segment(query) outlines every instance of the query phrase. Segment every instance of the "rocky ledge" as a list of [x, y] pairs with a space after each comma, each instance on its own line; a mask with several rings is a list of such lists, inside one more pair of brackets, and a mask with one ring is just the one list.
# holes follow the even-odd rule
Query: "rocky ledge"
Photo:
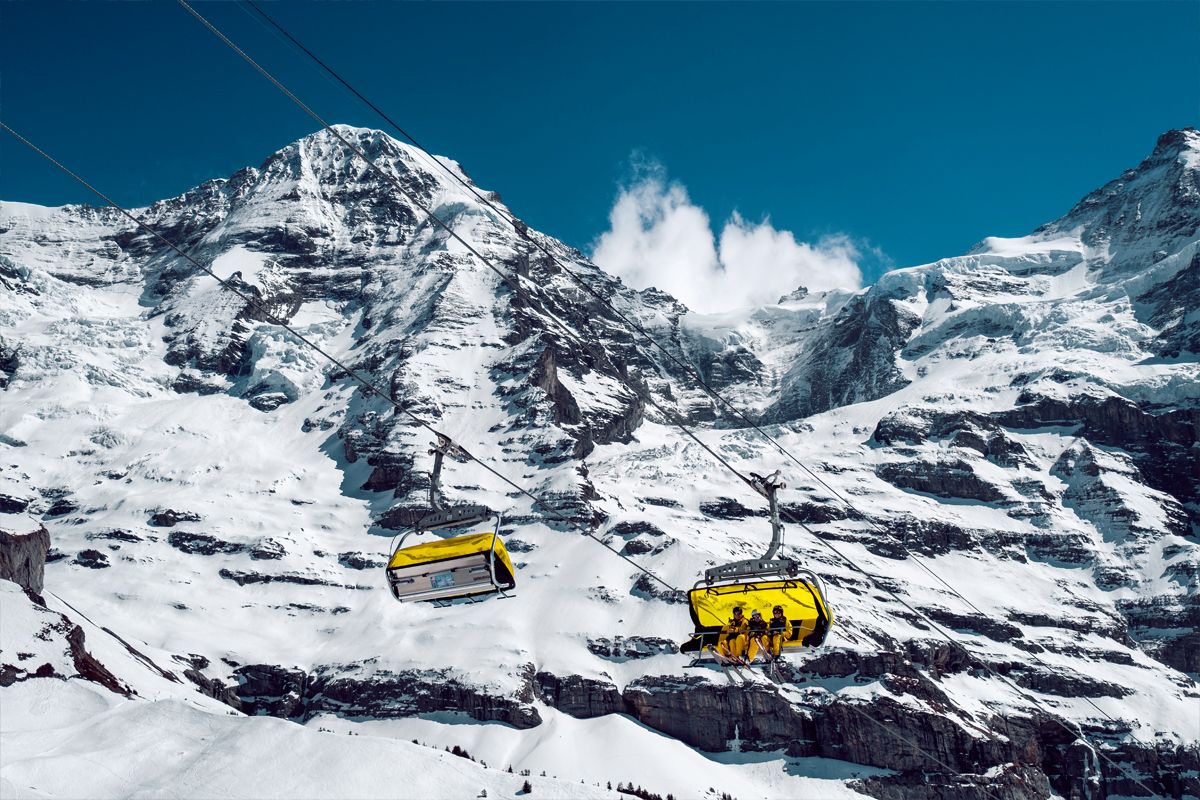
[[[706, 752], [727, 751], [735, 739], [743, 751], [781, 752], [792, 758], [830, 758], [891, 770], [892, 774], [856, 782], [857, 789], [878, 798], [1029, 800], [1055, 794], [1065, 798], [1088, 798], [1097, 783], [1122, 796], [1147, 796], [1142, 787], [1085, 748], [1057, 722], [1047, 716], [994, 715], [978, 718], [960, 717], [939, 685], [942, 676], [979, 669], [963, 652], [943, 643], [909, 643], [904, 647], [866, 655], [851, 650], [831, 650], [805, 662], [802, 668], [785, 667], [783, 685], [758, 682], [741, 686], [726, 685], [714, 669], [685, 676], [645, 676], [622, 689], [605, 680], [525, 669], [523, 688], [508, 696], [460, 681], [444, 671], [373, 672], [371, 664], [329, 665], [309, 672], [263, 664], [236, 666], [232, 685], [204, 677], [207, 661], [196, 656], [185, 674], [205, 692], [244, 712], [302, 720], [324, 713], [353, 717], [391, 718], [454, 710], [480, 721], [498, 721], [523, 729], [541, 724], [535, 700], [580, 719], [625, 713], [643, 724]], [[1179, 798], [1200, 792], [1200, 751], [1171, 745], [1132, 745], [1118, 729], [1087, 730], [1113, 760], [1125, 764], [1161, 796]], [[839, 698], [828, 691], [828, 682], [874, 685], [881, 691], [870, 703]], [[941, 764], [933, 764], [913, 746], [937, 756]]]

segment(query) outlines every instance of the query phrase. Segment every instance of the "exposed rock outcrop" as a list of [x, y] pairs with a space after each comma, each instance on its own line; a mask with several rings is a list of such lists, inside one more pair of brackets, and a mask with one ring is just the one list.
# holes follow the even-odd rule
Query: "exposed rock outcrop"
[[30, 594], [27, 586], [23, 594], [12, 584], [0, 583], [5, 620], [0, 632], [3, 637], [0, 647], [0, 687], [35, 678], [80, 678], [94, 682], [117, 694], [128, 697], [135, 693], [120, 680], [87, 650], [85, 633], [82, 628], [64, 615], [49, 609], [38, 595]]
[[33, 594], [40, 595], [43, 589], [45, 564], [50, 545], [50, 535], [44, 527], [26, 524], [18, 525], [0, 520], [0, 579], [12, 581]]
[[1200, 408], [1185, 408], [1153, 413], [1122, 397], [1084, 395], [1068, 400], [1053, 398], [1026, 391], [1019, 398], [1019, 405], [1011, 411], [995, 415], [1000, 424], [1015, 428], [1040, 428], [1081, 425], [1079, 434], [1095, 444], [1120, 448], [1131, 454], [1150, 486], [1171, 495], [1184, 504], [1200, 503], [1200, 450], [1195, 446], [1200, 437]]
[[882, 464], [876, 470], [876, 474], [882, 479], [900, 488], [926, 493], [945, 498], [994, 502], [1001, 501], [1005, 497], [993, 484], [980, 478], [970, 464], [962, 459], [948, 459], [936, 461], [918, 460]]
[[206, 677], [201, 666], [185, 672], [186, 676], [206, 693], [245, 713], [302, 719], [325, 713], [351, 717], [396, 718], [441, 711], [460, 711], [480, 721], [499, 721], [521, 729], [540, 725], [541, 717], [530, 703], [534, 690], [531, 683], [523, 699], [494, 694], [443, 672], [408, 670], [397, 672], [372, 670], [369, 664], [327, 665], [310, 672], [266, 664], [243, 665], [234, 669], [235, 684], [231, 685]]
[[770, 421], [777, 422], [798, 419], [833, 408], [886, 396], [909, 383], [896, 365], [896, 355], [921, 321], [895, 301], [888, 291], [877, 287], [854, 298], [843, 307], [832, 323], [809, 347], [802, 360], [784, 377], [779, 399], [764, 416]]

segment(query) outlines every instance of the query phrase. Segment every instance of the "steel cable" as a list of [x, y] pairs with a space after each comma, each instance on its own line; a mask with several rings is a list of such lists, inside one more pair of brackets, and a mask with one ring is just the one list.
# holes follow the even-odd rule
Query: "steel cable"
[[[336, 131], [318, 114], [306, 104], [296, 95], [234, 43], [210, 22], [196, 11], [184, 0], [176, 0], [180, 5], [240, 56], [266, 79], [274, 85], [331, 134], [337, 138], [348, 148], [352, 150], [379, 174], [395, 186], [412, 202], [424, 211], [429, 217], [433, 221], [445, 230], [511, 286], [515, 288], [519, 287], [520, 275], [514, 280], [509, 280], [507, 276], [461, 237], [446, 224], [422, 206], [395, 178], [379, 168], [373, 161]], [[878, 587], [924, 619], [944, 636], [952, 645], [956, 645], [969, 655], [969, 651], [924, 614], [918, 611], [888, 588], [882, 586], [867, 573], [842, 554], [827, 542], [816, 535], [807, 525], [792, 517], [793, 523], [798, 524], [835, 553], [854, 569], [866, 576]], [[691, 369], [645, 332], [642, 327], [628, 318], [613, 306], [594, 289], [559, 262], [554, 259], [568, 276], [572, 277], [578, 285], [588, 293], [602, 302], [637, 331], [670, 357], [674, 361], [694, 373]], [[721, 403], [732, 410], [743, 419], [761, 435], [771, 442], [782, 452], [799, 465], [822, 484], [832, 491], [830, 487], [803, 464], [758, 426], [713, 390], [696, 373], [696, 378], [703, 387]], [[680, 428], [691, 438], [703, 447], [749, 486], [757, 492], [750, 480], [735, 469], [682, 425], [677, 423]], [[984, 668], [1008, 684], [1028, 700], [1035, 700], [1029, 695], [1021, 691], [1015, 684], [999, 673], [993, 670], [986, 662], [980, 661]], [[516, 225], [513, 219], [507, 217], [493, 204], [488, 200], [480, 196], [471, 186], [469, 190], [505, 219], [513, 224], [518, 233], [522, 233], [522, 229]], [[1149, 789], [1134, 776], [1123, 768], [1100, 753], [1100, 755], [1122, 770], [1130, 778], [1149, 791]], [[1082, 738], [1082, 730], [1071, 731], [1062, 721], [1051, 715], [1062, 727], [1073, 735]], [[531, 237], [528, 238], [547, 255], [553, 259], [553, 255]], [[866, 519], [866, 517], [859, 512], [846, 499], [836, 495], [841, 499], [857, 514]], [[867, 522], [882, 531], [884, 530], [867, 518]], [[942, 583], [955, 592], [954, 588], [939, 579]], [[255, 6], [256, 10], [265, 17], [261, 9]], [[338, 80], [344, 84], [349, 84], [338, 76]], [[323, 61], [319, 63], [328, 70]], [[354, 92], [357, 96], [361, 96], [358, 92]], [[281, 26], [275, 26], [282, 31]], [[288, 35], [290, 40], [295, 38]], [[428, 151], [421, 148], [428, 155]], [[374, 108], [374, 104], [369, 104]], [[397, 126], [397, 130], [402, 130]], [[408, 137], [407, 133], [403, 134]]]
[[[655, 340], [644, 328], [617, 309], [607, 299], [562, 263], [547, 248], [524, 230], [522, 226], [434, 158], [430, 153], [397, 124], [270, 18], [250, 0], [247, 2], [290, 40], [421, 150], [482, 202], [511, 224], [522, 235], [563, 270], [565, 274], [683, 369], [716, 401], [747, 423], [755, 431], [847, 506], [855, 515], [886, 535], [888, 533], [854, 506], [742, 412], [708, 385], [699, 372]], [[183, 0], [178, 3], [345, 146], [354, 152], [379, 174], [391, 183], [435, 223], [458, 241], [506, 283], [520, 293], [520, 274], [514, 278], [506, 275], [427, 208], [425, 208], [394, 178], [381, 169], [294, 94]], [[436, 435], [438, 432], [369, 382], [349, 369], [309, 340], [276, 318], [240, 291], [228, 285], [209, 270], [159, 235], [7, 126], [5, 128], [71, 175], [134, 221], [164, 241], [182, 256], [219, 281], [226, 287], [263, 313], [267, 319], [283, 328], [348, 373], [373, 394], [385, 398], [396, 408]], [[924, 620], [952, 644], [971, 654], [936, 623], [861, 568], [851, 559], [818, 535], [802, 521], [783, 510], [783, 514], [793, 524], [797, 524], [854, 570], [864, 575], [874, 585]], [[676, 419], [671, 422], [723, 465], [758, 493], [751, 481]], [[678, 594], [681, 591], [599, 539], [590, 531], [583, 532], [639, 570]], [[470, 455], [470, 459], [518, 491], [551, 512], [544, 502], [483, 462]], [[915, 562], [953, 593], [981, 614], [984, 613], [905, 549]], [[627, 381], [623, 381], [637, 395], [642, 396], [670, 420], [674, 415], [655, 401], [649, 390], [643, 395]], [[1030, 702], [1037, 701], [983, 661], [984, 668], [1007, 683]], [[573, 526], [575, 522], [552, 512], [550, 517]], [[544, 312], [566, 330], [569, 336], [576, 337], [555, 315]], [[1083, 738], [1080, 731], [1072, 731], [1051, 714], [1051, 717], [1073, 735]], [[1151, 790], [1126, 771], [1126, 775], [1150, 792]], [[1100, 751], [1102, 758], [1124, 770]], [[1109, 716], [1092, 703], [1102, 714]]]
[[[102, 199], [114, 209], [159, 240], [198, 269], [216, 280], [224, 288], [234, 294], [263, 315], [266, 320], [288, 332], [304, 345], [309, 347], [362, 386], [369, 397], [373, 395], [383, 399], [418, 425], [436, 436], [445, 436], [430, 424], [410, 411], [381, 389], [272, 313], [260, 302], [220, 276], [123, 207], [5, 123], [0, 121], [2, 128]], [[553, 507], [481, 460], [464, 450], [468, 458], [542, 508], [542, 513], [555, 521], [576, 527], [577, 522], [554, 511]], [[681, 591], [654, 573], [613, 548], [590, 531], [583, 528], [582, 532], [648, 576], [674, 592]]]
[[[757, 433], [780, 453], [799, 467], [831, 495], [843, 503], [854, 516], [887, 537], [892, 537], [889, 531], [859, 509], [745, 413], [712, 388], [695, 367], [682, 359], [652, 336], [645, 328], [615, 307], [608, 299], [567, 266], [543, 244], [526, 230], [525, 226], [434, 157], [431, 152], [412, 135], [269, 15], [253, 0], [243, 1], [289, 41], [429, 158], [431, 162], [456, 181], [508, 223], [562, 270], [565, 275], [683, 370], [715, 401]], [[909, 548], [906, 541], [901, 543], [907, 557], [969, 607], [982, 616], [988, 615], [937, 573]], [[1008, 678], [984, 663], [983, 666], [1028, 700], [1037, 702]], [[1087, 696], [1085, 701], [1103, 716], [1113, 722], [1121, 723]], [[706, 446], [700, 443], [753, 489], [753, 484]], [[1033, 660], [1048, 670], [1052, 668], [1035, 653], [1029, 653]], [[789, 518], [820, 541], [825, 542], [799, 520]], [[904, 604], [932, 625], [927, 616]], [[1132, 775], [1126, 773], [1130, 779], [1149, 789]], [[892, 591], [875, 585], [900, 600]], [[950, 640], [956, 645], [969, 653], [959, 642]], [[1082, 731], [1073, 731], [1074, 735], [1082, 737]], [[834, 550], [844, 561], [846, 556]]]
[[[178, 254], [262, 313], [269, 321], [285, 330], [357, 381], [370, 393], [384, 398], [423, 427], [436, 435], [443, 435], [427, 423], [401, 407], [393, 400], [340, 361], [285, 323], [277, 319], [259, 303], [230, 284], [113, 200], [1, 120], [0, 127], [33, 150], [102, 199], [113, 208], [164, 243]], [[911, 747], [934, 763], [960, 775], [967, 777], [901, 734], [886, 728], [883, 722], [876, 720], [852, 702], [846, 702], [844, 706], [874, 725], [882, 728], [891, 736]], [[658, 581], [672, 591], [679, 593], [678, 589], [585, 530], [584, 533], [642, 572]], [[537, 497], [520, 487], [485, 463], [464, 451], [468, 458], [545, 508], [545, 504]], [[574, 526], [576, 522], [551, 511], [551, 517]], [[777, 687], [775, 693], [791, 705], [799, 705], [798, 701], [787, 698]], [[985, 788], [981, 789], [987, 796], [1001, 800]]]

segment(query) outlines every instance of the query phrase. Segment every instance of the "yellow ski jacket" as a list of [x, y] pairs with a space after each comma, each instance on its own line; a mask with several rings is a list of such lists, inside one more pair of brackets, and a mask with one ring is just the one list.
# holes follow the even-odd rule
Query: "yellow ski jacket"
[[749, 627], [747, 619], [744, 616], [740, 623], [731, 617], [722, 628], [718, 641], [718, 645], [725, 643], [729, 639], [748, 634]]

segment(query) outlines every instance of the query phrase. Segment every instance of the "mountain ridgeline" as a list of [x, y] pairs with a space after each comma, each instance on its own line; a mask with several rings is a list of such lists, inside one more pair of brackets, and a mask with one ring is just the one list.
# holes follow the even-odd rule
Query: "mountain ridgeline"
[[[748, 783], [738, 796], [817, 794], [890, 798], [1200, 795], [1200, 544], [1200, 134], [1191, 129], [1164, 133], [1149, 157], [1027, 237], [985, 239], [967, 254], [889, 273], [863, 291], [793, 292], [773, 305], [717, 315], [696, 315], [661, 290], [632, 290], [550, 235], [516, 228], [448, 175], [471, 181], [455, 161], [425, 155], [375, 130], [336, 127], [406, 191], [399, 192], [325, 130], [287, 146], [262, 163], [135, 212], [148, 226], [254, 300], [249, 303], [112, 209], [3, 202], [0, 216], [0, 564], [29, 594], [6, 593], [6, 608], [29, 605], [0, 641], [0, 686], [80, 675], [127, 701], [203, 695], [212, 707], [309, 722], [386, 720], [390, 738], [498, 735], [485, 722], [523, 733], [569, 716], [597, 725], [620, 714], [640, 722], [627, 735], [668, 738], [719, 756]], [[729, 687], [718, 671], [690, 670], [674, 646], [691, 630], [680, 596], [710, 565], [758, 555], [771, 535], [759, 499], [672, 425], [682, 419], [741, 471], [785, 471], [784, 509], [808, 527], [789, 526], [787, 552], [827, 578], [837, 621], [825, 648], [792, 656], [786, 696], [768, 682]], [[280, 328], [288, 323], [407, 409], [542, 499], [536, 505], [475, 465], [447, 463], [446, 495], [499, 508], [517, 569], [517, 598], [443, 609], [395, 604], [381, 579], [389, 539], [427, 498], [428, 432]], [[693, 369], [822, 478], [814, 481], [699, 387]], [[653, 347], [563, 271], [569, 269], [664, 347]], [[586, 530], [675, 587], [668, 591], [580, 534]], [[492, 263], [487, 266], [428, 216], [430, 212]], [[681, 773], [675, 796], [704, 793]], [[829, 554], [832, 542], [872, 578]], [[437, 726], [448, 711], [464, 724]], [[914, 616], [880, 586], [921, 611]]]

